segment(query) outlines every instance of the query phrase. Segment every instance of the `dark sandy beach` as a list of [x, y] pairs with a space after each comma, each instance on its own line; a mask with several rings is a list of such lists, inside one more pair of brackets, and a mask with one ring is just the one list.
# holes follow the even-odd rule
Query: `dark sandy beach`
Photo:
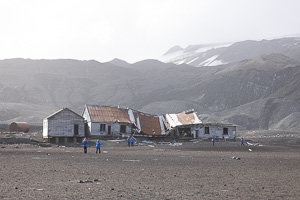
[[[171, 146], [167, 144], [146, 144], [129, 148], [125, 142], [102, 141], [102, 154], [95, 154], [95, 146], [89, 146], [87, 155], [83, 153], [83, 149], [79, 147], [40, 147], [28, 144], [0, 145], [0, 199], [299, 199], [300, 191], [300, 154], [299, 141], [293, 139], [280, 145], [262, 139], [250, 142], [257, 142], [256, 146], [245, 146], [241, 147], [239, 142], [216, 141], [214, 148], [210, 141], [192, 141], [184, 142], [178, 146]], [[231, 159], [235, 156], [241, 159]]]

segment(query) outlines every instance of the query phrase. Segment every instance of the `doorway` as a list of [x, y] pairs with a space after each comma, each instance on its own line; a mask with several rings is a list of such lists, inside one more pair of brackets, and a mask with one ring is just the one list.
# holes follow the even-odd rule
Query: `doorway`
[[111, 133], [111, 126], [108, 126], [108, 135], [112, 134]]
[[74, 124], [74, 136], [78, 136], [78, 124]]

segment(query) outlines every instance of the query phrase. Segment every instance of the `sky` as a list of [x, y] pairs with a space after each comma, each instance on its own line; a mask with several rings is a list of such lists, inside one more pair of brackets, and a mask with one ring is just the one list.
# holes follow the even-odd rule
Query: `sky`
[[116, 58], [132, 63], [147, 59], [157, 59], [173, 46], [178, 45], [184, 48], [190, 45], [233, 42], [245, 40], [258, 40], [289, 36], [300, 33], [300, 0], [295, 0], [0, 0], [0, 59], [19, 58], [42, 59], [62, 59], [95, 60], [102, 62], [106, 62]]

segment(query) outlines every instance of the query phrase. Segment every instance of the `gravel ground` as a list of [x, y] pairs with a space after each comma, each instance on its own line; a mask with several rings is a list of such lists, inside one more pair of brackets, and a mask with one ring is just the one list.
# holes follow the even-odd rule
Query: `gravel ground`
[[[89, 147], [87, 155], [83, 153], [83, 149], [78, 147], [40, 147], [28, 144], [0, 145], [0, 199], [252, 199], [299, 199], [300, 191], [300, 147], [299, 142], [291, 138], [288, 142], [280, 144], [261, 139], [249, 141], [253, 144], [260, 142], [254, 146], [240, 146], [240, 142], [223, 142], [217, 141], [214, 146], [208, 141], [200, 141], [184, 142], [179, 146], [171, 146], [167, 144], [146, 144], [129, 148], [125, 142], [102, 141], [102, 154], [95, 154], [95, 147]], [[235, 156], [241, 159], [231, 159]]]

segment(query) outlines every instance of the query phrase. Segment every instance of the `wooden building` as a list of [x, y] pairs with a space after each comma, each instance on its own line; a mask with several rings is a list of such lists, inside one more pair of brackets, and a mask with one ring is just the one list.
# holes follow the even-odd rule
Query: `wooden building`
[[108, 106], [92, 105], [85, 105], [82, 116], [86, 120], [88, 128], [87, 131], [87, 135], [91, 137], [96, 136], [118, 136], [124, 134], [132, 134], [132, 124], [130, 118], [128, 114], [128, 110], [126, 109], [115, 107]]
[[71, 110], [67, 108], [64, 108], [54, 113], [43, 120], [43, 138], [48, 140], [48, 142], [55, 143], [64, 143], [77, 142], [81, 142], [82, 140], [85, 136], [85, 123], [84, 118]]
[[87, 122], [88, 130], [88, 136], [119, 136], [130, 135], [136, 133], [147, 135], [166, 135], [168, 130], [166, 125], [165, 118], [161, 115], [153, 115], [130, 109], [131, 108], [124, 108], [108, 106], [96, 105], [86, 105], [82, 115]]
[[215, 138], [228, 139], [235, 139], [236, 135], [236, 126], [232, 124], [213, 123], [203, 123], [200, 130], [198, 135], [196, 136], [199, 138], [211, 138], [213, 135]]
[[206, 138], [212, 138], [213, 135], [215, 138], [228, 139], [235, 139], [236, 135], [236, 126], [232, 124], [212, 123], [202, 123], [200, 119], [197, 116], [196, 112], [193, 111], [195, 110], [188, 110], [181, 113], [175, 114], [167, 114], [165, 115], [168, 126], [169, 129], [172, 136], [181, 137]]

